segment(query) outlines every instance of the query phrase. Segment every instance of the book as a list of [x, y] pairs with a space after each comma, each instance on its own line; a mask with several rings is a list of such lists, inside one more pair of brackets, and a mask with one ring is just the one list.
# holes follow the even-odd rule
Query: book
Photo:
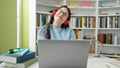
[[16, 56], [14, 57], [18, 56], [22, 56], [30, 52], [30, 49], [26, 48], [14, 48], [12, 49], [16, 51], [17, 49], [17, 52], [10, 53], [9, 49], [7, 52], [3, 53], [3, 55], [10, 56]]
[[39, 59], [36, 57], [34, 58], [33, 58], [24, 62], [16, 64], [14, 63], [5, 62], [1, 63], [0, 68], [2, 67], [7, 68], [27, 68], [28, 67], [37, 61]]
[[29, 53], [22, 56], [16, 56], [18, 57], [12, 56], [10, 56], [0, 55], [0, 60], [5, 62], [16, 63], [20, 63], [30, 59], [35, 58], [36, 54], [35, 56], [35, 52], [29, 52]]

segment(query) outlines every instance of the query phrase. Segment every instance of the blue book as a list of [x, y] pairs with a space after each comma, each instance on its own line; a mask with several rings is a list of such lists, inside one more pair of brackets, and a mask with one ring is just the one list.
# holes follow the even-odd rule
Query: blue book
[[35, 58], [36, 54], [35, 56], [35, 52], [30, 52], [22, 56], [16, 56], [18, 57], [13, 56], [10, 56], [0, 55], [0, 60], [4, 62], [16, 63], [20, 63], [31, 59], [34, 58]]
[[30, 52], [30, 49], [26, 48], [14, 48], [14, 51], [16, 52], [10, 53], [10, 51], [8, 51], [2, 54], [8, 56], [13, 56], [17, 57], [18, 56], [22, 56]]

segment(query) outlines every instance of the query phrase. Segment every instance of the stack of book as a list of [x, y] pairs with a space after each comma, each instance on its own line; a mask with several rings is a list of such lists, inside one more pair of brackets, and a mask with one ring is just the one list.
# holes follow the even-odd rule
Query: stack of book
[[1, 63], [1, 66], [5, 67], [6, 68], [6, 67], [15, 68], [26, 68], [38, 60], [37, 59], [35, 52], [30, 51], [30, 49], [24, 48], [12, 48], [14, 49], [10, 49], [6, 52], [1, 54], [0, 57], [0, 61], [3, 61], [3, 63]]

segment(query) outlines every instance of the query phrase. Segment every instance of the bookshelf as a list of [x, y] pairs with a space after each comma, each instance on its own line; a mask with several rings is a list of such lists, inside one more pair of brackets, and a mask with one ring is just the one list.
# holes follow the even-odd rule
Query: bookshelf
[[[70, 27], [75, 31], [76, 37], [78, 40], [89, 39], [92, 37], [96, 39], [98, 38], [96, 38], [97, 34], [96, 29], [96, 25], [97, 19], [96, 21], [97, 17], [97, 11], [96, 13], [97, 9], [97, 1], [95, 0], [66, 0], [66, 4], [68, 5], [71, 10], [72, 16], [70, 23]], [[97, 53], [97, 48], [95, 48], [96, 50], [95, 52]]]
[[[56, 8], [54, 7], [59, 7], [61, 5], [69, 5], [67, 6], [71, 9], [72, 15], [72, 17], [69, 25], [75, 32], [77, 36], [76, 36], [78, 40], [89, 39], [92, 37], [93, 38], [96, 40], [101, 41], [103, 48], [101, 52], [104, 53], [104, 51], [108, 49], [109, 50], [108, 48], [112, 48], [114, 52], [116, 49], [113, 48], [120, 48], [120, 16], [120, 0], [48, 0], [36, 0], [36, 36], [37, 38], [37, 33], [42, 25], [44, 24], [39, 22], [43, 22], [42, 17], [44, 18], [45, 16], [46, 20], [43, 20], [47, 22], [49, 21], [50, 15], [51, 13], [49, 12], [50, 10]], [[104, 43], [100, 40], [103, 40], [102, 36], [105, 35], [107, 37], [109, 37], [111, 34], [111, 42], [109, 39], [109, 43], [104, 37]], [[100, 45], [99, 43], [95, 42], [95, 54], [97, 54], [98, 49]], [[105, 47], [109, 47], [107, 48]], [[120, 49], [117, 51], [119, 51]]]
[[[119, 39], [120, 41], [120, 35], [119, 37], [120, 31], [119, 33], [120, 27], [120, 0], [113, 0], [115, 1], [111, 0], [107, 1], [108, 0], [104, 1], [106, 0], [99, 0], [98, 3], [98, 21], [97, 30], [98, 36], [98, 40], [102, 42], [103, 46], [103, 48], [101, 52], [104, 53], [115, 54], [119, 52], [120, 52], [120, 43]], [[101, 38], [103, 38], [104, 41], [103, 42]], [[105, 37], [102, 37], [103, 36]]]

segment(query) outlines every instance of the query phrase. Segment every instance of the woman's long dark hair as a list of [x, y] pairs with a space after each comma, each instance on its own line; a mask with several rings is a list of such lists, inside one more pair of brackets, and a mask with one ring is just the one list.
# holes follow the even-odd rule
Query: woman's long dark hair
[[[54, 20], [54, 17], [52, 15], [51, 18], [48, 24], [46, 24], [47, 26], [47, 31], [45, 35], [46, 39], [51, 39], [50, 28], [50, 24], [52, 24]], [[71, 17], [71, 12], [69, 8], [65, 5], [62, 6], [57, 9], [58, 11], [59, 9], [64, 7], [65, 8], [69, 11], [68, 12], [69, 15], [67, 19], [69, 22]], [[66, 25], [62, 24], [61, 27], [62, 28], [67, 29], [65, 28], [69, 27], [69, 24]]]

